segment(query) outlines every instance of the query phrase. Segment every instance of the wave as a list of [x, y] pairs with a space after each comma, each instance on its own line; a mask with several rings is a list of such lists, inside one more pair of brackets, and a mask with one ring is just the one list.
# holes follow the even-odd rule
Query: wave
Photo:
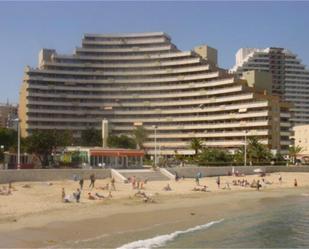
[[158, 247], [163, 246], [168, 242], [173, 240], [180, 235], [192, 232], [201, 230], [206, 229], [210, 227], [223, 221], [225, 219], [221, 219], [221, 220], [214, 221], [201, 225], [195, 226], [195, 227], [184, 230], [177, 231], [169, 234], [161, 235], [148, 239], [135, 241], [127, 244], [121, 245], [123, 246], [116, 248], [119, 249], [142, 249], [140, 248], [149, 249]]

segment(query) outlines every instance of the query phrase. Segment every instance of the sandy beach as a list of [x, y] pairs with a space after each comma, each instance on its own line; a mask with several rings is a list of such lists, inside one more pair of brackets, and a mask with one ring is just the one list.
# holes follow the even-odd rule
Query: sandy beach
[[[154, 225], [161, 226], [162, 233], [170, 231], [177, 228], [177, 221], [181, 220], [192, 224], [198, 220], [209, 221], [219, 219], [225, 214], [231, 215], [242, 210], [257, 207], [259, 199], [271, 197], [273, 198], [291, 195], [309, 194], [309, 173], [274, 173], [263, 178], [273, 184], [264, 184], [260, 191], [249, 187], [233, 186], [231, 181], [246, 179], [251, 182], [262, 178], [256, 175], [241, 177], [227, 176], [221, 178], [221, 189], [216, 185], [216, 177], [208, 177], [200, 179], [200, 185], [207, 185], [209, 192], [192, 191], [196, 184], [194, 179], [182, 179], [177, 182], [173, 181], [155, 181], [146, 183], [144, 192], [153, 199], [156, 203], [144, 203], [142, 198], [134, 197], [137, 190], [133, 190], [131, 184], [116, 183], [116, 191], [112, 191], [112, 198], [105, 198], [101, 200], [87, 200], [90, 180], [85, 180], [80, 203], [62, 203], [61, 198], [61, 191], [64, 187], [67, 194], [72, 194], [79, 186], [78, 182], [72, 180], [49, 182], [26, 182], [12, 183], [15, 190], [12, 195], [4, 196], [0, 195], [0, 235], [1, 247], [44, 247], [60, 245], [68, 241], [85, 240], [101, 236], [113, 236], [112, 246], [119, 246], [128, 241], [127, 237], [121, 236], [121, 234], [140, 230], [151, 229]], [[110, 179], [96, 180], [96, 188], [110, 183]], [[91, 193], [97, 192], [107, 197], [109, 191], [94, 188]], [[163, 191], [163, 187], [169, 183], [173, 191]], [[232, 190], [222, 189], [228, 182]], [[294, 188], [294, 179], [297, 179], [298, 187]], [[278, 181], [280, 174], [282, 178], [282, 183]], [[27, 184], [27, 188], [22, 187]]]

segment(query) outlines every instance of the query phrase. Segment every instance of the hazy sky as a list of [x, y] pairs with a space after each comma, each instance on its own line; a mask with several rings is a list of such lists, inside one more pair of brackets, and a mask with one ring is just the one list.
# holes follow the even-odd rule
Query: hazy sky
[[218, 49], [219, 55], [219, 66], [229, 68], [234, 64], [236, 51], [241, 47], [263, 47], [276, 46], [285, 47], [298, 54], [305, 64], [309, 65], [309, 2], [175, 2], [148, 2], [143, 2], [4, 2], [0, 2], [0, 102], [6, 102], [7, 98], [12, 102], [17, 102], [25, 65], [33, 67], [37, 66], [38, 51], [42, 48], [54, 48], [59, 53], [72, 53], [76, 47], [80, 46], [83, 33], [104, 33], [164, 31], [172, 37], [172, 41], [182, 50], [189, 50], [198, 44], [207, 44]]

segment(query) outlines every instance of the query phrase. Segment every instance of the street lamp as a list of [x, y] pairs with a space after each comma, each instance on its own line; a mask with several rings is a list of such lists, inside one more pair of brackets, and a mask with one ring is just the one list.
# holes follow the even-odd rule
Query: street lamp
[[[4, 145], [1, 145], [0, 147], [1, 153], [4, 152]], [[3, 162], [2, 169], [4, 169], [4, 154], [3, 157]]]
[[155, 154], [154, 165], [156, 169], [157, 163], [157, 140], [156, 133], [157, 127], [155, 124], [154, 129], [154, 136], [155, 150]]
[[20, 126], [19, 122], [20, 124], [20, 119], [18, 118], [13, 120], [17, 122], [18, 138], [18, 144], [17, 159], [17, 169], [20, 170]]
[[245, 140], [244, 143], [244, 166], [247, 166], [247, 131], [245, 131], [244, 140]]

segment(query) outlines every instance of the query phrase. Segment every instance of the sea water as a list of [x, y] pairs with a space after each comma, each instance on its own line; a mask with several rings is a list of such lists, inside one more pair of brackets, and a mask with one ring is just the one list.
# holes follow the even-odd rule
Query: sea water
[[119, 244], [112, 240], [108, 240], [106, 236], [101, 237], [75, 244], [74, 247], [90, 247], [132, 249], [141, 248], [243, 248], [309, 248], [309, 194], [302, 194], [298, 196], [279, 198], [262, 198], [256, 208], [252, 210], [246, 210], [236, 214], [223, 213], [221, 218], [201, 224], [195, 224], [188, 228], [188, 223], [184, 223], [184, 228], [162, 234], [159, 225], [157, 231], [154, 225], [150, 230], [145, 229], [121, 235], [122, 240], [126, 240], [126, 243]]

